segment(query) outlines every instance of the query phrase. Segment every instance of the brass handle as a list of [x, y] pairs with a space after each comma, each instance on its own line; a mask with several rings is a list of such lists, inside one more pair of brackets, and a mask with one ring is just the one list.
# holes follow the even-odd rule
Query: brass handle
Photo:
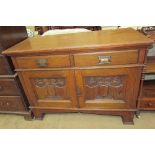
[[99, 64], [107, 64], [111, 63], [111, 56], [98, 56], [99, 62]]
[[148, 107], [151, 107], [152, 105], [152, 103], [148, 102]]
[[38, 67], [47, 67], [48, 65], [48, 60], [46, 59], [38, 59], [36, 62]]

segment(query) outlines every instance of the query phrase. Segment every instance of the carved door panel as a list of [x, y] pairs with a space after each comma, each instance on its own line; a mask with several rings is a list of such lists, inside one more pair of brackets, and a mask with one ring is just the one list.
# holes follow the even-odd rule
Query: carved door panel
[[29, 99], [31, 106], [48, 107], [65, 108], [77, 107], [76, 91], [74, 81], [74, 73], [71, 71], [27, 71], [29, 72], [25, 72], [21, 73], [21, 76], [24, 81], [25, 85], [25, 90]]
[[138, 87], [140, 79], [141, 72], [141, 68], [117, 68], [113, 69], [104, 69], [82, 70], [76, 71], [75, 76], [76, 74], [76, 80], [78, 96], [79, 103], [81, 108], [105, 108], [109, 109], [122, 108], [136, 108], [136, 100], [138, 93]]

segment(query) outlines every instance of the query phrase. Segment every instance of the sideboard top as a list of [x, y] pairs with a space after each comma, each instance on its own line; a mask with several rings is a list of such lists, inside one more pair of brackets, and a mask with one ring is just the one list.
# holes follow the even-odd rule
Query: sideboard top
[[83, 50], [104, 49], [120, 48], [126, 46], [126, 47], [143, 46], [148, 46], [152, 44], [153, 40], [150, 39], [145, 36], [139, 32], [131, 28], [125, 28], [127, 29], [108, 30], [89, 32], [77, 33], [73, 34], [69, 34], [50, 36], [49, 36], [29, 38], [15, 45], [3, 52], [3, 54], [10, 55], [31, 54], [39, 54], [46, 52], [51, 52], [49, 53], [56, 52], [69, 52], [67, 51], [75, 52]]

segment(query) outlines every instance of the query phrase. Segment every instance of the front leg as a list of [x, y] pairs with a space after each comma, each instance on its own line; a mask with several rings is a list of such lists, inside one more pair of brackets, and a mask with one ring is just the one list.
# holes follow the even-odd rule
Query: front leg
[[40, 110], [34, 109], [32, 111], [34, 115], [35, 119], [40, 120], [44, 119], [43, 118], [43, 114]]
[[137, 116], [135, 117], [139, 119], [140, 117], [140, 110], [138, 110], [139, 111], [136, 111], [135, 115]]
[[128, 124], [133, 125], [134, 123], [133, 119], [134, 117], [134, 113], [132, 112], [124, 112], [122, 116], [123, 125], [124, 124]]

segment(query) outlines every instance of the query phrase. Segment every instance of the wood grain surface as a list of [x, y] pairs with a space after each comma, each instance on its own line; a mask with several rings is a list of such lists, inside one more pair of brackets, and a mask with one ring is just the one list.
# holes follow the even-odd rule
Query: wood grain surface
[[73, 34], [66, 34], [53, 36], [49, 36], [39, 37], [29, 38], [18, 44], [10, 48], [3, 52], [3, 54], [11, 55], [24, 54], [36, 54], [48, 52], [52, 53], [53, 52], [64, 52], [78, 52], [84, 50], [90, 50], [119, 48], [129, 46], [129, 47], [138, 46], [147, 46], [152, 44], [153, 40], [150, 39], [145, 36], [139, 32], [130, 28], [126, 28], [128, 29], [107, 30], [100, 31], [88, 32]]

